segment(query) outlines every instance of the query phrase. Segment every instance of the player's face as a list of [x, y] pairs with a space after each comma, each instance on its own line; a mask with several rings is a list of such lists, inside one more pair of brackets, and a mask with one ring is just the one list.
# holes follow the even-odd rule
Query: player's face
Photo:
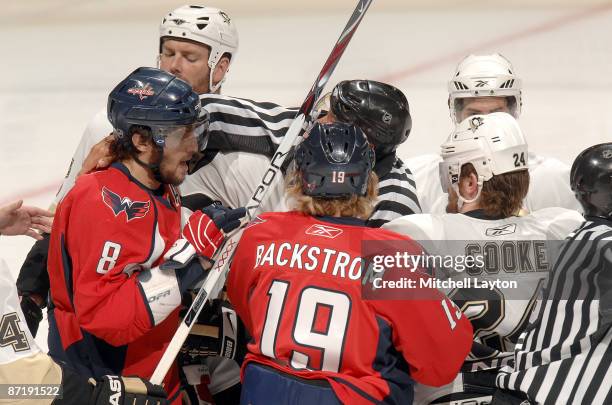
[[160, 167], [160, 171], [163, 182], [168, 184], [177, 185], [181, 184], [184, 180], [188, 172], [188, 163], [198, 151], [198, 145], [196, 132], [192, 126], [185, 129], [176, 130], [173, 134], [168, 135], [163, 152], [163, 158]]
[[208, 65], [209, 50], [206, 46], [190, 41], [186, 41], [174, 39], [165, 39], [162, 44], [162, 51], [160, 57], [160, 68], [188, 82], [196, 93], [201, 94], [209, 92], [209, 81], [210, 69]]
[[488, 114], [495, 112], [503, 112], [510, 113], [510, 111], [507, 98], [503, 97], [477, 97], [475, 98], [468, 98], [464, 99], [463, 106], [457, 115], [457, 121], [460, 122], [470, 116]]

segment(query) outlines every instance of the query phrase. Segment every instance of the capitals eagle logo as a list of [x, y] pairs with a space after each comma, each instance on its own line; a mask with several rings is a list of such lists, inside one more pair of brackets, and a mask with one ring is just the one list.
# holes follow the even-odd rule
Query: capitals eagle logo
[[113, 212], [116, 217], [122, 212], [125, 212], [128, 223], [132, 219], [144, 217], [148, 213], [150, 206], [150, 201], [133, 201], [127, 197], [122, 197], [105, 187], [102, 188], [102, 197], [104, 202]]

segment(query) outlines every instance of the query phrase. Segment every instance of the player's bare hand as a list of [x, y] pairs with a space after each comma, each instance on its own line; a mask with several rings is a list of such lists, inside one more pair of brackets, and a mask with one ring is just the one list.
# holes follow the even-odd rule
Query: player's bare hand
[[0, 233], [4, 235], [24, 235], [29, 236], [37, 240], [41, 240], [42, 236], [37, 231], [46, 233], [50, 233], [53, 219], [53, 214], [49, 211], [37, 207], [29, 206], [23, 206], [23, 199], [0, 208]]
[[110, 144], [114, 138], [112, 134], [110, 134], [93, 146], [84, 161], [81, 169], [77, 175], [77, 178], [83, 174], [89, 173], [89, 172], [107, 167], [112, 163], [112, 158], [110, 154]]

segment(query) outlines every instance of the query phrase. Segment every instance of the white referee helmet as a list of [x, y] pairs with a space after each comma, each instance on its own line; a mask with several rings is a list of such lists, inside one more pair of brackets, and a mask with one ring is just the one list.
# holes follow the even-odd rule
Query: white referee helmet
[[513, 67], [509, 60], [500, 54], [496, 53], [489, 55], [470, 55], [463, 59], [458, 65], [452, 79], [448, 83], [449, 96], [448, 103], [452, 120], [456, 124], [465, 99], [479, 97], [506, 97], [508, 101], [508, 106], [511, 114], [516, 118], [520, 115], [522, 102], [521, 97], [522, 84], [520, 79], [515, 75]]
[[215, 92], [225, 80], [225, 76], [218, 84], [212, 85], [212, 73], [222, 56], [227, 53], [231, 56], [230, 63], [234, 61], [238, 49], [239, 41], [238, 32], [230, 16], [220, 9], [198, 5], [186, 5], [173, 10], [163, 17], [160, 27], [160, 54], [162, 42], [165, 38], [172, 38], [185, 39], [206, 45], [210, 48], [210, 53], [208, 63], [211, 72], [209, 85], [211, 93]]
[[[442, 188], [446, 194], [451, 186], [458, 196], [460, 206], [466, 202], [473, 202], [479, 197], [483, 183], [496, 175], [528, 169], [528, 151], [527, 142], [515, 118], [505, 112], [496, 112], [491, 114], [470, 116], [458, 124], [445, 143], [441, 145], [441, 156], [443, 160], [439, 165], [439, 171]], [[478, 193], [472, 200], [464, 200], [459, 192], [459, 180], [462, 166], [470, 162], [476, 171], [478, 179]]]

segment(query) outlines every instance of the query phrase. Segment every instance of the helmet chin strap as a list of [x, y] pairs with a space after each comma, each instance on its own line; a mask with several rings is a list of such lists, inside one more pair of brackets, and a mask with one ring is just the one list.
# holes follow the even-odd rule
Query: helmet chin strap
[[224, 82], [226, 78], [226, 76], [228, 72], [226, 71], [222, 78], [217, 84], [213, 84], [213, 77], [214, 69], [216, 68], [216, 64], [215, 66], [210, 68], [209, 77], [209, 93], [217, 93], [221, 86]]
[[160, 169], [161, 163], [163, 159], [163, 147], [159, 146], [160, 145], [155, 144], [155, 146], [159, 152], [159, 157], [155, 163], [146, 163], [141, 160], [136, 156], [134, 156], [134, 160], [143, 167], [151, 170], [153, 174], [154, 179], [160, 183], [164, 183], [161, 173]]
[[462, 195], [459, 189], [458, 183], [452, 184], [451, 186], [455, 192], [458, 197], [457, 205], [458, 209], [458, 211], [460, 211], [464, 204], [467, 203], [472, 203], [476, 201], [480, 196], [482, 189], [483, 184], [483, 180], [479, 177], [478, 184], [478, 189], [477, 193], [475, 197], [471, 199], [465, 199]]

